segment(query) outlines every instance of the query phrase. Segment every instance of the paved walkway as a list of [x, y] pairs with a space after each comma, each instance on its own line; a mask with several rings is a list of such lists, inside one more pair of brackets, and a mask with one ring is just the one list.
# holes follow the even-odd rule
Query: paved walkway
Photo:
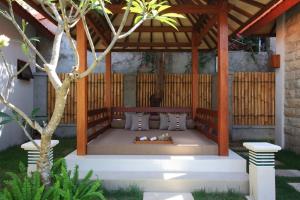
[[276, 169], [276, 176], [285, 177], [300, 177], [300, 171], [298, 170], [290, 170], [280, 169]]
[[293, 187], [293, 188], [299, 192], [300, 192], [300, 183], [288, 183], [289, 185]]
[[[280, 169], [276, 169], [276, 176], [285, 177], [294, 177], [299, 178], [300, 176], [300, 171], [298, 170], [288, 170]], [[300, 192], [300, 183], [288, 183], [289, 185], [299, 192]]]
[[143, 200], [194, 200], [194, 199], [191, 193], [166, 193], [156, 192], [158, 193], [152, 192], [145, 192], [143, 196]]

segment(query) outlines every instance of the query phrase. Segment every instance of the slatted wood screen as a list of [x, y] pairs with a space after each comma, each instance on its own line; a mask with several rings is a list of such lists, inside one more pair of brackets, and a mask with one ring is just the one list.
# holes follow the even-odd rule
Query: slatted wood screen
[[239, 72], [234, 74], [233, 89], [233, 121], [235, 125], [275, 125], [275, 72]]
[[[93, 110], [104, 107], [104, 89], [105, 85], [104, 78], [104, 74], [93, 74], [88, 77], [88, 109]], [[67, 99], [67, 103], [61, 123], [66, 124], [74, 124], [76, 121], [76, 106], [77, 102], [76, 95], [76, 84], [77, 83], [73, 82], [70, 88], [70, 92]], [[114, 73], [112, 76], [112, 96], [113, 106], [119, 107], [123, 107], [123, 91], [124, 93], [123, 84], [123, 74]], [[55, 91], [48, 81], [48, 118], [52, 115], [54, 107], [55, 99]], [[59, 74], [59, 77], [63, 80], [66, 74]]]
[[[191, 107], [192, 79], [191, 74], [167, 74], [165, 78], [164, 91], [164, 96], [162, 104], [162, 107]], [[154, 94], [157, 75], [155, 74], [143, 73], [139, 73], [137, 77], [137, 107], [150, 107], [150, 95]], [[199, 107], [204, 108], [211, 109], [211, 100], [212, 94], [211, 96], [212, 86], [212, 79], [211, 75], [205, 74], [199, 74]]]

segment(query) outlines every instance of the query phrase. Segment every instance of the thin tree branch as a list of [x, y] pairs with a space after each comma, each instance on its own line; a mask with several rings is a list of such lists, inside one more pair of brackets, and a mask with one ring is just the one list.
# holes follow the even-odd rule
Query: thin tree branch
[[132, 0], [130, 0], [128, 4], [124, 15], [119, 28], [116, 34], [113, 38], [111, 42], [104, 52], [97, 57], [87, 70], [86, 69], [83, 73], [79, 74], [78, 78], [83, 78], [87, 76], [91, 73], [93, 72], [93, 71], [101, 60], [109, 53], [117, 41], [119, 36], [121, 33], [126, 23], [130, 10], [132, 4]]
[[20, 109], [6, 100], [1, 94], [0, 97], [0, 102], [7, 106], [10, 109], [14, 111], [22, 117], [26, 122], [26, 123], [34, 129], [38, 131], [38, 132], [42, 134], [43, 133], [43, 129], [37, 122], [33, 121]]
[[17, 119], [16, 121], [19, 126], [20, 126], [27, 137], [39, 151], [40, 149], [40, 147], [31, 136], [28, 132], [25, 125], [24, 127]]
[[69, 20], [66, 14], [65, 10], [65, 6], [62, 0], [59, 0], [61, 8], [62, 17], [64, 25], [64, 29], [68, 40], [71, 48], [73, 52], [75, 59], [75, 64], [73, 68], [75, 70], [77, 70], [79, 67], [79, 56], [78, 52], [76, 48], [76, 45], [73, 39], [72, 38], [70, 31], [69, 23]]
[[119, 36], [118, 39], [122, 39], [128, 36], [134, 32], [143, 22], [147, 20], [147, 15], [145, 15], [142, 20], [141, 20], [137, 23], [127, 32]]
[[[105, 5], [103, 1], [104, 0], [101, 0], [99, 1], [104, 15], [109, 26], [114, 36], [115, 35], [117, 34], [115, 29], [108, 15], [105, 11], [106, 7], [105, 9]], [[131, 6], [132, 5], [130, 5], [129, 9]], [[131, 2], [130, 4], [132, 3], [132, 0]]]
[[85, 16], [83, 16], [85, 15], [81, 16], [85, 32], [86, 32], [86, 35], [91, 49], [94, 59], [97, 59], [97, 57], [94, 44], [92, 38], [90, 34], [90, 32], [87, 25]]

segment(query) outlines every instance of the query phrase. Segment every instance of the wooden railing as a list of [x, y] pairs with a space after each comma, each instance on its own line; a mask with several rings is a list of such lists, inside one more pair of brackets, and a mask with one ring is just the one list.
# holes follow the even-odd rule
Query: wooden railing
[[100, 108], [102, 109], [97, 109], [88, 111], [88, 125], [87, 123], [88, 131], [88, 141], [89, 141], [95, 138], [102, 133], [107, 129], [110, 127], [110, 110], [107, 108]]
[[217, 143], [218, 143], [218, 133], [217, 129], [218, 121], [218, 112], [213, 110], [198, 108], [196, 114], [195, 122], [198, 130], [209, 138], [213, 140]]

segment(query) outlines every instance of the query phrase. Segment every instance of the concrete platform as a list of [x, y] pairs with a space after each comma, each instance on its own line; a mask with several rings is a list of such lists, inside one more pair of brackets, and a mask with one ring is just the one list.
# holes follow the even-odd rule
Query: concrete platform
[[[151, 129], [147, 131], [133, 131], [125, 129], [109, 129], [90, 142], [87, 146], [87, 151], [89, 155], [176, 155], [218, 155], [218, 145], [213, 141], [201, 134], [197, 130], [193, 129], [188, 129], [184, 131], [171, 131], [165, 130]], [[135, 138], [138, 137], [146, 136], [149, 138], [156, 136], [156, 137], [167, 133], [173, 140], [174, 144], [134, 144]]]
[[145, 192], [191, 192], [199, 190], [227, 192], [225, 191], [232, 190], [242, 193], [248, 194], [249, 188], [248, 174], [246, 172], [246, 160], [235, 153], [231, 151], [228, 157], [218, 156], [165, 156], [133, 155], [97, 155], [77, 156], [75, 151], [68, 155], [66, 159], [69, 169], [73, 169], [77, 165], [79, 165], [79, 173], [82, 178], [89, 170], [93, 170], [94, 174], [93, 178], [98, 178], [103, 180], [103, 184], [107, 189], [112, 190], [122, 188], [127, 188], [131, 186], [136, 186]]

